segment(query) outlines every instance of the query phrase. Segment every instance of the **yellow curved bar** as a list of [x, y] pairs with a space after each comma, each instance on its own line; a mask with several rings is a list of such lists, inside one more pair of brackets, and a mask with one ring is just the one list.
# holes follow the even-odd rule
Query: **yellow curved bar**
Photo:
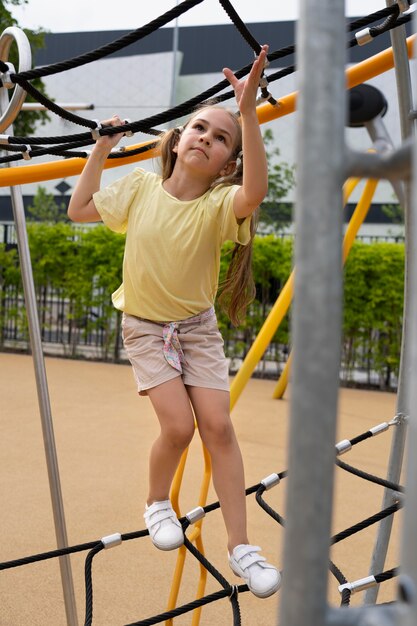
[[[349, 89], [391, 69], [394, 67], [394, 60], [392, 47], [381, 52], [351, 67], [346, 70], [346, 87]], [[259, 122], [262, 124], [291, 113], [295, 111], [298, 92], [294, 92], [278, 100], [278, 104], [274, 107], [267, 103], [260, 106], [257, 109]], [[413, 47], [417, 34], [407, 38], [407, 48], [409, 59], [413, 54]]]
[[[4, 168], [0, 168], [0, 186], [11, 186], [61, 178], [77, 175], [81, 172], [85, 164], [85, 159], [79, 158], [74, 158], [33, 165], [19, 166]], [[347, 81], [347, 89], [366, 81], [394, 67], [393, 53], [392, 48], [388, 49], [347, 69], [346, 73]], [[257, 110], [259, 120], [261, 124], [294, 112], [296, 107], [297, 91], [279, 99], [277, 106], [272, 106], [268, 103], [258, 106]], [[155, 148], [138, 155], [127, 157], [121, 160], [115, 159], [107, 162], [105, 168], [111, 168], [152, 158], [158, 154]], [[411, 57], [416, 34], [407, 39], [408, 56]], [[130, 147], [133, 149], [151, 144], [152, 140]]]
[[239, 370], [232, 382], [230, 391], [231, 397], [231, 409], [236, 403], [246, 384], [250, 378], [256, 366], [260, 360], [287, 311], [290, 305], [293, 293], [294, 275], [294, 270], [292, 272], [264, 323]]
[[[358, 231], [366, 216], [373, 198], [378, 181], [373, 179], [369, 179], [366, 184], [360, 199], [352, 216], [345, 234], [343, 244], [343, 264], [345, 262], [355, 239]], [[290, 353], [273, 393], [273, 399], [281, 399], [285, 392], [288, 383], [289, 373], [292, 358]]]
[[[268, 346], [279, 325], [287, 312], [290, 305], [293, 293], [294, 275], [294, 270], [293, 270], [278, 297], [248, 353], [233, 381], [231, 387], [231, 407], [233, 408], [242, 391]], [[345, 203], [352, 192], [361, 179], [355, 178], [347, 181], [344, 190], [344, 201]]]
[[343, 263], [345, 263], [360, 227], [365, 219], [369, 210], [375, 191], [379, 181], [374, 179], [369, 179], [366, 183], [364, 190], [347, 227], [343, 243]]
[[[80, 174], [84, 167], [86, 159], [78, 157], [64, 160], [59, 160], [50, 162], [24, 166], [3, 168], [0, 169], [0, 187], [5, 186], [12, 186], [60, 178], [64, 178]], [[105, 169], [109, 169], [123, 165], [133, 163], [155, 157], [158, 154], [155, 148], [141, 154], [121, 159], [111, 159], [106, 162]], [[149, 145], [152, 141], [142, 143], [129, 147], [133, 149], [143, 146]]]
[[286, 362], [279, 378], [273, 392], [272, 397], [274, 399], [281, 399], [283, 396], [288, 385], [290, 371], [292, 359], [292, 352], [290, 352]]
[[[347, 89], [351, 88], [387, 71], [394, 67], [393, 48], [389, 48], [349, 68], [346, 73], [347, 79]], [[416, 38], [415, 34], [406, 39], [408, 56], [410, 59], [413, 55], [413, 48]]]
[[[173, 575], [173, 581], [171, 587], [170, 594], [168, 599], [167, 610], [171, 610], [176, 607], [182, 576], [186, 555], [186, 547], [180, 546], [178, 553], [177, 560]], [[176, 471], [171, 490], [170, 497], [173, 507], [178, 517], [181, 517], [180, 507], [179, 506], [179, 493], [184, 473], [189, 448], [188, 446], [182, 455]], [[172, 624], [172, 620], [167, 620], [166, 624]]]
[[[176, 607], [177, 602], [184, 569], [187, 550], [182, 545], [178, 552], [176, 564], [173, 575], [173, 579], [167, 606], [167, 610], [171, 610]], [[171, 490], [170, 497], [174, 509], [179, 517], [180, 515], [179, 500], [179, 495], [189, 448], [187, 448], [182, 455], [180, 462], [175, 474]], [[204, 470], [199, 499], [198, 506], [204, 507], [207, 503], [207, 499], [211, 478], [211, 458], [205, 446], [203, 446]], [[204, 547], [202, 539], [202, 528], [203, 518], [194, 525], [189, 537], [189, 542], [195, 542], [198, 550], [204, 555]], [[197, 598], [203, 597], [206, 585], [207, 577], [207, 570], [200, 564], [200, 574], [197, 592]], [[198, 625], [200, 618], [202, 607], [198, 607], [193, 614], [192, 626]], [[174, 620], [170, 619], [165, 622], [167, 626], [172, 626]]]
[[[202, 483], [200, 490], [199, 505], [203, 507], [207, 504], [207, 498], [211, 480], [211, 458], [206, 447], [202, 444], [204, 460], [204, 473]], [[198, 599], [204, 596], [207, 578], [207, 569], [200, 563], [200, 575], [196, 598]], [[204, 547], [202, 537], [202, 530], [203, 518], [195, 524], [196, 540], [196, 547], [204, 556]], [[193, 611], [192, 626], [198, 626], [201, 615], [202, 607], [198, 607]]]

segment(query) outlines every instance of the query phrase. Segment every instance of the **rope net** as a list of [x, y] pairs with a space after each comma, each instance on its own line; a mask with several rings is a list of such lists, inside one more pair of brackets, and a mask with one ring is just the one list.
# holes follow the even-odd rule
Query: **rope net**
[[[148, 626], [169, 620], [204, 606], [226, 598], [230, 600], [233, 626], [240, 626], [241, 619], [238, 595], [248, 591], [247, 584], [235, 585], [231, 584], [206, 556], [186, 536], [194, 518], [191, 512], [180, 519], [185, 536], [184, 547], [219, 584], [219, 590], [148, 618], [136, 621], [124, 626]], [[122, 534], [117, 533], [92, 541], [62, 549], [36, 554], [0, 563], [0, 570], [7, 570], [81, 552], [87, 552], [85, 560], [85, 626], [91, 626], [93, 622], [93, 563], [96, 556], [104, 550], [119, 545], [124, 542], [141, 539], [149, 534], [148, 529]], [[271, 507], [265, 499], [265, 493], [280, 484], [287, 476], [287, 470], [270, 475], [245, 490], [246, 496], [255, 495], [255, 499], [262, 511], [278, 524], [281, 528], [285, 528], [285, 521], [278, 511]], [[393, 515], [403, 507], [402, 501], [397, 495], [395, 502], [390, 506], [374, 514], [335, 534], [331, 539], [331, 545], [335, 545]], [[392, 490], [394, 494], [404, 493], [404, 487], [347, 465], [336, 458], [336, 465], [341, 469], [382, 487]], [[349, 582], [337, 565], [329, 561], [329, 571], [339, 584], [340, 606], [348, 606], [352, 593], [359, 590], [355, 584]], [[380, 425], [350, 440], [344, 440], [336, 445], [335, 451], [338, 456], [341, 448], [345, 451], [375, 435], [388, 430]], [[397, 576], [399, 572], [398, 568], [393, 568], [384, 572], [374, 573], [372, 584], [380, 584]], [[206, 515], [220, 508], [220, 503], [216, 501], [201, 508], [201, 515]], [[399, 422], [394, 418], [387, 426], [395, 427]]]
[[[0, 158], [0, 165], [47, 155], [67, 157], [88, 157], [88, 152], [74, 150], [91, 145], [95, 142], [94, 134], [109, 135], [122, 132], [132, 134], [139, 132], [158, 136], [162, 131], [153, 127], [169, 123], [191, 113], [197, 105], [208, 102], [216, 96], [216, 102], [224, 102], [234, 97], [234, 91], [230, 90], [228, 81], [224, 79], [203, 92], [176, 106], [143, 119], [130, 122], [118, 127], [100, 127], [96, 120], [84, 118], [64, 109], [39, 92], [29, 81], [61, 73], [104, 58], [142, 39], [192, 8], [204, 0], [185, 0], [179, 5], [148, 24], [100, 48], [65, 61], [19, 73], [10, 72], [7, 77], [12, 83], [19, 85], [37, 101], [54, 114], [77, 125], [90, 129], [90, 132], [46, 137], [0, 136], [1, 149], [15, 153]], [[408, 23], [412, 17], [411, 13], [400, 15], [397, 5], [393, 5], [347, 24], [347, 34], [385, 18], [383, 22], [369, 29], [369, 37], [373, 39], [393, 29]], [[228, 0], [219, 0], [234, 25], [256, 55], [261, 47]], [[121, 159], [145, 152], [155, 147], [155, 143], [134, 149], [125, 149], [111, 153], [109, 159]], [[265, 76], [267, 85], [296, 72], [296, 65], [293, 64]], [[291, 45], [268, 53], [269, 64], [294, 54], [297, 46]], [[269, 92], [265, 85], [261, 90], [261, 100], [276, 106], [277, 102]], [[250, 72], [251, 62], [234, 72], [239, 79], [245, 76]], [[346, 41], [348, 49], [360, 44], [356, 36]], [[9, 67], [4, 61], [0, 61], [0, 72], [9, 72]], [[50, 148], [37, 148], [42, 145], [51, 146]], [[3, 84], [0, 73], [0, 89]]]

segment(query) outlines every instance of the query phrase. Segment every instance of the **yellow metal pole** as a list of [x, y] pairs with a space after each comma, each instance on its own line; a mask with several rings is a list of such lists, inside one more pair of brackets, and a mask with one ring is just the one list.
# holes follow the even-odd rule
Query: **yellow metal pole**
[[[204, 472], [202, 484], [200, 490], [199, 506], [205, 506], [207, 503], [207, 499], [211, 478], [211, 458], [206, 447], [202, 444], [204, 459]], [[200, 563], [200, 574], [199, 583], [197, 591], [197, 599], [203, 597], [205, 591], [207, 579], [207, 569]], [[203, 519], [200, 519], [195, 525], [197, 533], [196, 544], [197, 549], [204, 555], [204, 548], [202, 536], [202, 529]], [[191, 626], [198, 626], [200, 622], [202, 607], [199, 607], [194, 610]]]
[[344, 264], [350, 251], [359, 229], [366, 217], [379, 181], [374, 179], [369, 179], [366, 184], [361, 197], [351, 218], [344, 237], [343, 246], [343, 262]]
[[[187, 551], [185, 547], [181, 546], [178, 553], [172, 584], [167, 606], [167, 610], [171, 610], [176, 607], [186, 559]], [[180, 462], [175, 474], [171, 490], [170, 497], [174, 509], [179, 517], [180, 516], [179, 499], [179, 495], [189, 449], [187, 447], [182, 456]], [[211, 478], [211, 458], [205, 446], [203, 446], [204, 470], [199, 499], [198, 506], [204, 507], [207, 503], [208, 492]], [[195, 524], [189, 538], [189, 542], [195, 542], [198, 550], [204, 555], [204, 546], [202, 538], [202, 528], [203, 518]], [[200, 564], [200, 574], [197, 592], [197, 598], [203, 597], [207, 579], [207, 570]], [[193, 614], [192, 626], [198, 626], [200, 618], [202, 607], [198, 607]], [[174, 620], [170, 619], [165, 622], [166, 626], [172, 626]]]
[[[86, 159], [77, 157], [63, 160], [59, 160], [32, 165], [4, 168], [0, 168], [0, 187], [5, 186], [11, 186], [73, 176], [80, 174], [86, 164]], [[150, 149], [138, 155], [116, 159], [106, 160], [105, 169], [109, 169], [136, 162], [149, 159], [158, 155], [157, 149]], [[148, 145], [153, 141], [149, 141], [129, 147], [132, 149]]]
[[292, 358], [292, 352], [290, 352], [286, 362], [279, 378], [273, 392], [272, 397], [274, 399], [282, 399], [283, 396], [288, 385], [289, 379], [289, 375], [291, 366]]
[[[167, 610], [171, 610], [176, 607], [184, 566], [186, 554], [186, 548], [182, 545], [179, 549], [171, 587], [170, 594], [168, 599]], [[181, 514], [179, 504], [179, 494], [185, 468], [187, 456], [188, 456], [189, 448], [188, 446], [182, 455], [174, 477], [170, 495], [172, 505], [178, 517], [181, 517]], [[172, 620], [170, 619], [165, 622], [167, 626], [172, 626]]]
[[[231, 387], [231, 407], [233, 408], [242, 391], [269, 344], [279, 325], [287, 312], [290, 305], [293, 293], [294, 277], [294, 270], [293, 270], [265, 321], [263, 325], [233, 381]], [[359, 182], [358, 178], [348, 180], [345, 186], [345, 202]]]
[[294, 277], [294, 271], [292, 271], [278, 298], [266, 319], [261, 330], [257, 336], [238, 372], [234, 378], [231, 385], [231, 408], [233, 408], [255, 368], [265, 351], [289, 307], [293, 293]]
[[[358, 231], [366, 216], [373, 198], [378, 181], [369, 179], [366, 184], [361, 197], [352, 216], [346, 231], [343, 243], [343, 263], [345, 263]], [[291, 352], [273, 392], [273, 399], [281, 399], [285, 392], [288, 382], [291, 363]]]

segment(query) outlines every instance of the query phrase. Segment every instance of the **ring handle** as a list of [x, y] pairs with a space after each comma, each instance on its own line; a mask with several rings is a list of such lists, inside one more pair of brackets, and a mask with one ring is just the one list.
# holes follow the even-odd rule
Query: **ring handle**
[[[19, 72], [26, 71], [31, 69], [32, 57], [29, 41], [24, 31], [16, 27], [9, 27], [5, 29], [0, 37], [0, 60], [7, 62], [11, 44], [15, 41], [17, 45], [19, 57]], [[20, 111], [26, 96], [26, 92], [21, 86], [16, 84], [10, 101], [5, 87], [0, 87], [0, 133], [3, 133], [13, 122]]]

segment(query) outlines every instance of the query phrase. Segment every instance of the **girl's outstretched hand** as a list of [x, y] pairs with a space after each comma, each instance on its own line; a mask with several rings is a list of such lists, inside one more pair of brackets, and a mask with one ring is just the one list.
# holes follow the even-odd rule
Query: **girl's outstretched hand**
[[[112, 148], [116, 146], [124, 134], [122, 133], [119, 133], [111, 135], [103, 135], [96, 141], [96, 145], [108, 150], [110, 152]], [[101, 121], [102, 126], [122, 126], [124, 123], [116, 113], [112, 118], [105, 120]]]
[[223, 71], [224, 75], [234, 89], [237, 103], [241, 114], [253, 111], [256, 106], [256, 100], [260, 79], [265, 66], [266, 59], [269, 48], [269, 45], [263, 45], [259, 56], [255, 59], [248, 77], [240, 82], [230, 68], [224, 68]]

